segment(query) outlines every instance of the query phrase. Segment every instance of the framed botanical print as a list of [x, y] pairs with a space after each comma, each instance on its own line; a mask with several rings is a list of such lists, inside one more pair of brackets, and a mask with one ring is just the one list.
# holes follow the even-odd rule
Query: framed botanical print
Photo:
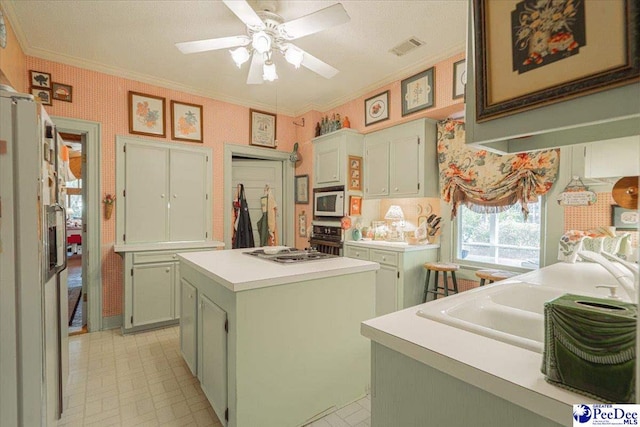
[[401, 89], [402, 117], [434, 106], [435, 92], [434, 67], [429, 69], [401, 81]]
[[349, 215], [352, 216], [356, 216], [361, 215], [362, 197], [358, 196], [350, 196], [349, 207]]
[[295, 204], [309, 204], [309, 175], [300, 175], [295, 177]]
[[52, 88], [51, 74], [43, 72], [31, 70], [29, 71], [30, 77], [30, 86], [33, 87], [43, 88], [50, 89]]
[[192, 104], [174, 101], [172, 99], [171, 105], [172, 139], [182, 141], [199, 142], [203, 142], [203, 109], [202, 105]]
[[453, 68], [453, 93], [452, 98], [455, 99], [464, 97], [466, 81], [466, 60], [463, 59], [454, 63]]
[[367, 126], [389, 119], [389, 91], [386, 91], [365, 100], [365, 126]]
[[129, 132], [135, 134], [165, 137], [165, 98], [129, 91], [128, 96], [129, 118]]
[[261, 111], [250, 109], [250, 144], [253, 145], [271, 148], [276, 148], [276, 115]]
[[351, 190], [362, 191], [362, 179], [363, 173], [362, 166], [362, 157], [354, 156], [349, 156], [348, 163], [348, 183], [349, 181], [348, 189]]

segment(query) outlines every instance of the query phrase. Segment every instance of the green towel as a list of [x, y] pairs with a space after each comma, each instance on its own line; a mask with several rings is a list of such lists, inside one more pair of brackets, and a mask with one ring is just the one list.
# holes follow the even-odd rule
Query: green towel
[[545, 347], [541, 371], [548, 381], [561, 386], [605, 401], [617, 403], [635, 403], [635, 342], [637, 309], [636, 305], [614, 300], [567, 294], [545, 303]]

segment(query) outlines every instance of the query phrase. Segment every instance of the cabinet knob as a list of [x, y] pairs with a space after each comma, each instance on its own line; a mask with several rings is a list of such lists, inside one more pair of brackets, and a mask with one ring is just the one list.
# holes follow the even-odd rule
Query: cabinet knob
[[384, 255], [382, 258], [383, 261], [386, 261], [386, 257]]
[[165, 194], [161, 194], [160, 198], [161, 196], [161, 198], [165, 198]]
[[171, 257], [174, 259], [178, 258], [177, 257], [177, 255], [175, 254]]
[[193, 295], [191, 294], [189, 294], [189, 298], [192, 299], [193, 299]]
[[165, 270], [165, 272], [168, 272], [166, 273], [170, 272], [170, 267], [167, 267]]
[[398, 190], [397, 186], [394, 190], [395, 191], [397, 192]]
[[177, 194], [174, 194], [173, 197], [174, 199], [177, 198]]
[[333, 178], [336, 179], [337, 177], [337, 175], [333, 175]]

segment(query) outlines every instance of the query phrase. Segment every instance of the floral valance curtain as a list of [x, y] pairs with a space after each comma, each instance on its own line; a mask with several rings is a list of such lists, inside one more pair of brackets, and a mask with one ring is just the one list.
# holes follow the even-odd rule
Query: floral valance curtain
[[556, 179], [559, 165], [559, 150], [549, 150], [511, 155], [500, 155], [482, 150], [474, 150], [465, 144], [464, 122], [448, 120], [438, 123], [438, 157], [441, 195], [445, 201], [452, 204], [452, 218], [456, 216], [458, 207], [461, 203], [477, 213], [497, 213], [508, 209], [514, 204], [520, 201], [525, 219], [528, 213], [527, 202], [535, 202], [538, 196], [548, 192]]

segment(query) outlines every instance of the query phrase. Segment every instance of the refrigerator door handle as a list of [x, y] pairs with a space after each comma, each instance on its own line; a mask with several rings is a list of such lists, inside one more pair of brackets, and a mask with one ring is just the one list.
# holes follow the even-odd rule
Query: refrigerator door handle
[[[56, 272], [64, 271], [67, 267], [67, 253], [66, 249], [67, 233], [66, 214], [66, 210], [61, 204], [55, 203], [53, 207], [56, 213], [56, 224], [57, 232], [56, 241], [57, 249], [56, 247], [57, 255]], [[60, 264], [59, 264], [60, 260], [64, 261]]]

